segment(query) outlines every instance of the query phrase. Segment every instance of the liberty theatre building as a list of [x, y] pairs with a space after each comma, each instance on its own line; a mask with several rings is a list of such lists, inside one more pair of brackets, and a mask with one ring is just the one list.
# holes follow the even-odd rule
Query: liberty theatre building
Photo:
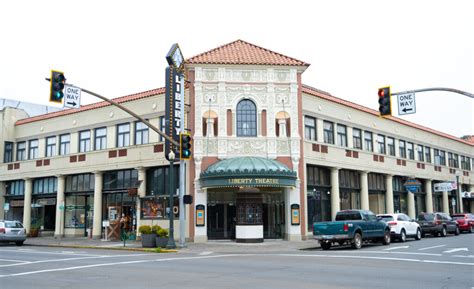
[[[302, 76], [310, 64], [240, 40], [238, 40], [186, 59], [186, 124], [193, 137], [193, 156], [186, 166], [185, 193], [193, 196], [193, 203], [186, 206], [186, 240], [193, 242], [228, 239], [240, 242], [261, 242], [267, 239], [304, 240], [312, 236], [312, 222], [332, 220], [339, 209], [369, 209], [376, 213], [404, 212], [414, 219], [420, 212], [474, 212], [473, 137], [460, 138], [394, 117], [380, 118], [378, 111], [347, 101], [302, 83]], [[0, 112], [0, 151], [3, 158], [0, 167], [0, 218], [21, 220], [28, 231], [39, 227], [41, 235], [68, 236], [86, 236], [99, 239], [118, 239], [120, 230], [120, 218], [126, 216], [125, 229], [136, 235], [140, 225], [159, 225], [168, 229], [170, 212], [175, 216], [175, 228], [179, 228], [177, 196], [171, 209], [168, 204], [169, 192], [169, 164], [164, 155], [164, 139], [142, 123], [119, 109], [103, 101], [73, 109], [32, 116], [20, 109], [5, 106]], [[113, 99], [165, 131], [165, 88], [160, 88]], [[440, 191], [438, 183], [456, 182], [458, 189]], [[406, 181], [418, 183], [417, 190], [406, 191]], [[177, 189], [179, 183], [177, 162], [173, 168]], [[175, 237], [179, 238], [179, 230], [175, 230]]]

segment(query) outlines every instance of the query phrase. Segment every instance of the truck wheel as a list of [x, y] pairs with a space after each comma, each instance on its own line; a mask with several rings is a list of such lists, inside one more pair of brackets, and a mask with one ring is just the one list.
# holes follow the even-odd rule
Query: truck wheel
[[385, 231], [384, 236], [382, 242], [383, 245], [389, 245], [391, 241], [390, 231], [386, 230], [388, 231]]
[[422, 236], [421, 230], [418, 228], [416, 234], [415, 239], [417, 240], [421, 240]]
[[329, 250], [331, 247], [331, 242], [322, 242], [321, 245], [322, 249], [325, 250]]
[[406, 240], [406, 233], [404, 229], [402, 229], [400, 233], [399, 241], [401, 242], [405, 242]]
[[352, 244], [352, 248], [356, 249], [360, 249], [362, 246], [362, 237], [360, 233], [358, 232], [356, 232], [353, 239]]

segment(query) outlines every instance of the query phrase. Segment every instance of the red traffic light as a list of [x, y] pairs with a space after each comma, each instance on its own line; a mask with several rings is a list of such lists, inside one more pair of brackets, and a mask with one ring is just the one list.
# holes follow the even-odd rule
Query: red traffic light
[[381, 98], [385, 96], [388, 96], [390, 93], [390, 89], [389, 87], [385, 87], [383, 88], [379, 88], [378, 92], [378, 96]]

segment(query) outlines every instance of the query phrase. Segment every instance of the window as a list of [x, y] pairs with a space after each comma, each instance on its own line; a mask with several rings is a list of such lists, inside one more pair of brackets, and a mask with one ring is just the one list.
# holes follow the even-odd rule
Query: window
[[135, 122], [135, 144], [138, 145], [142, 144], [146, 144], [148, 143], [148, 139], [149, 131], [148, 126], [146, 125], [142, 122]]
[[406, 145], [405, 141], [401, 140], [399, 140], [399, 157], [402, 158], [406, 158]]
[[106, 149], [106, 141], [107, 129], [106, 127], [102, 127], [100, 128], [96, 128], [95, 131], [95, 144], [94, 149], [97, 150], [102, 150]]
[[249, 137], [252, 136], [257, 136], [257, 124], [256, 105], [250, 100], [244, 99], [237, 104], [237, 136]]
[[414, 154], [414, 144], [409, 142], [407, 144], [408, 155], [409, 159], [413, 160], [415, 159]]
[[13, 143], [11, 142], [5, 142], [4, 145], [4, 163], [12, 162], [13, 160]]
[[324, 121], [323, 125], [324, 131], [324, 143], [333, 144], [334, 144], [334, 128], [333, 123], [328, 121]]
[[[146, 192], [147, 196], [152, 196], [169, 195], [169, 166], [161, 166], [163, 167], [158, 167], [147, 169], [147, 176], [146, 180], [147, 184], [146, 186], [147, 188]], [[175, 188], [179, 188], [179, 166], [175, 165], [174, 168], [174, 174]]]
[[85, 152], [90, 151], [90, 148], [91, 134], [90, 130], [85, 130], [87, 131], [83, 131], [79, 132], [79, 152]]
[[124, 123], [126, 124], [121, 124], [117, 125], [117, 147], [122, 147], [129, 146], [130, 144], [130, 124], [128, 123]]
[[439, 152], [440, 160], [440, 164], [444, 166], [446, 165], [446, 155], [445, 151], [441, 151]]
[[18, 142], [17, 145], [17, 152], [16, 159], [17, 161], [21, 161], [26, 159], [26, 142], [24, 141], [22, 142]]
[[458, 154], [450, 153], [448, 153], [448, 163], [450, 167], [458, 168], [459, 166], [459, 158]]
[[18, 180], [14, 181], [6, 182], [6, 194], [10, 196], [17, 196], [24, 195], [24, 190], [25, 184], [24, 180]]
[[66, 177], [65, 188], [65, 192], [94, 192], [95, 178], [94, 174], [80, 174], [78, 175], [69, 175]]
[[387, 141], [388, 151], [389, 155], [393, 156], [397, 155], [395, 153], [395, 142], [394, 138], [390, 137], [387, 137]]
[[379, 135], [377, 136], [378, 146], [378, 153], [382, 154], [386, 154], [385, 140], [385, 136], [383, 135]]
[[358, 149], [362, 149], [362, 134], [360, 129], [353, 128], [353, 148]]
[[[166, 130], [166, 120], [165, 116], [160, 116], [159, 120], [160, 122], [160, 130], [163, 132], [167, 131]], [[165, 140], [165, 138], [161, 135], [160, 134], [159, 139], [160, 142], [164, 142]]]
[[65, 155], [70, 153], [70, 134], [62, 134], [64, 135], [60, 135], [60, 147], [59, 154], [61, 155]]
[[45, 156], [47, 157], [51, 157], [56, 155], [56, 136], [51, 136], [53, 137], [47, 137], [46, 140], [46, 147]]
[[33, 194], [52, 194], [57, 192], [57, 178], [53, 177], [48, 177], [50, 178], [43, 178], [35, 179], [33, 182]]
[[461, 156], [461, 169], [467, 170], [471, 170], [471, 161], [469, 157]]
[[417, 147], [418, 151], [418, 160], [422, 162], [424, 161], [424, 147], [422, 145], [418, 145]]
[[338, 124], [337, 127], [338, 145], [345, 147], [347, 147], [347, 129], [345, 125], [342, 125]]
[[315, 141], [316, 139], [316, 119], [312, 117], [306, 116], [305, 117], [305, 139]]
[[28, 158], [30, 159], [34, 159], [38, 158], [38, 139], [34, 140], [30, 140], [29, 143], [29, 151]]
[[425, 159], [427, 163], [431, 163], [431, 148], [427, 146], [425, 146]]
[[114, 190], [132, 188], [137, 188], [138, 178], [138, 171], [133, 169], [129, 170], [109, 171], [103, 174], [103, 190]]
[[373, 146], [372, 133], [367, 131], [364, 131], [364, 139], [365, 149], [372, 152], [373, 150]]

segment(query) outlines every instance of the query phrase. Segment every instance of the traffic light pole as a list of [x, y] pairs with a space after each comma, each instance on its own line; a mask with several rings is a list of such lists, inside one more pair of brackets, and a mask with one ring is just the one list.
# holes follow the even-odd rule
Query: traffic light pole
[[432, 91], [446, 91], [461, 94], [467, 96], [471, 98], [474, 98], [474, 94], [456, 89], [448, 88], [436, 87], [438, 88], [430, 88], [411, 90], [402, 92], [392, 93], [390, 94], [393, 95], [400, 95], [404, 94], [421, 92]]

